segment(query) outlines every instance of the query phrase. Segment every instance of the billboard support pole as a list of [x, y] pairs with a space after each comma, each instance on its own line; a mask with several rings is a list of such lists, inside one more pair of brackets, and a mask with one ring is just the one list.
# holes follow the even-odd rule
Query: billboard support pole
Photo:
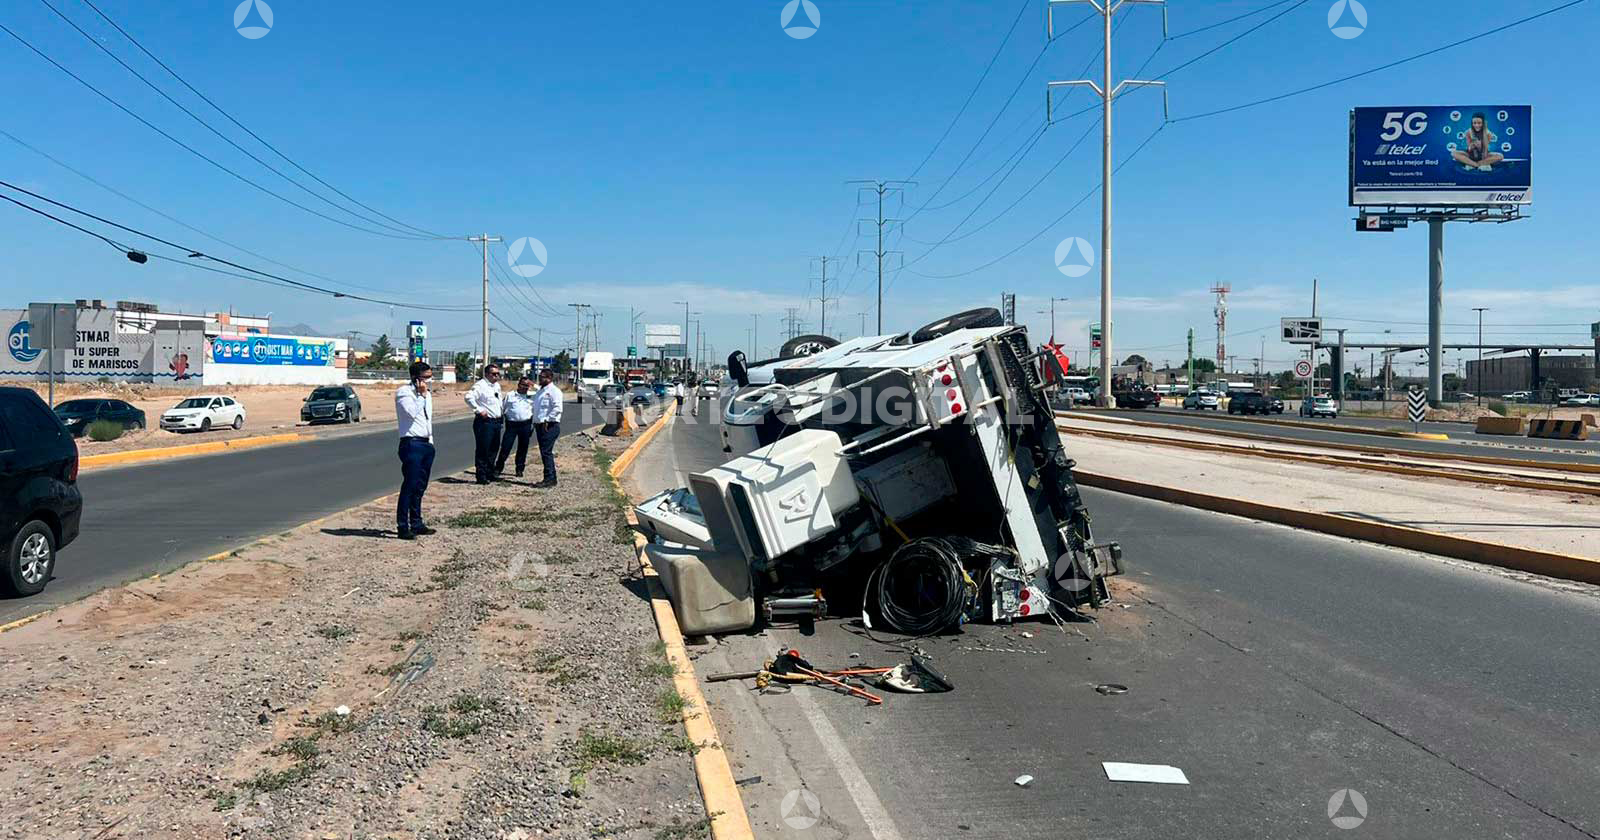
[[1441, 406], [1443, 393], [1442, 380], [1442, 355], [1443, 351], [1442, 330], [1442, 311], [1444, 260], [1444, 217], [1437, 215], [1428, 216], [1429, 244], [1429, 328], [1428, 399], [1431, 406], [1436, 408]]

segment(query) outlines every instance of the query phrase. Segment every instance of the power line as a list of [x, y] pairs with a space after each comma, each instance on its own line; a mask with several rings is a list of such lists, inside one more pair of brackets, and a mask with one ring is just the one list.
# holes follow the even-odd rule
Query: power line
[[147, 120], [93, 85], [45, 53], [1, 22], [0, 29], [65, 74], [118, 109], [163, 137], [216, 168], [256, 189], [285, 203], [318, 217], [345, 227], [371, 234], [396, 239], [423, 239], [427, 237], [404, 236], [361, 226], [330, 216], [287, 197], [243, 175], [208, 156]]
[[964, 114], [978, 91], [986, 80], [1010, 39], [1027, 8], [1033, 4], [1034, 0], [1023, 0], [1018, 11], [1004, 37], [956, 114], [947, 126], [934, 145], [906, 180], [914, 179], [936, 152]]
[[1165, 79], [1203, 59], [1237, 42], [1305, 4], [1309, 0], [1298, 0], [1292, 5], [1262, 22], [1178, 65], [1155, 77], [1157, 79]]
[[87, 181], [143, 209], [201, 236], [267, 262], [298, 273], [338, 285], [371, 291], [384, 291], [380, 288], [343, 281], [282, 262], [202, 230], [133, 197], [105, 183], [15, 136], [4, 129], [0, 129], [0, 135]]
[[[425, 305], [370, 297], [334, 290], [253, 268], [199, 251], [100, 216], [4, 181], [0, 179], [0, 186], [21, 193], [84, 217], [186, 253], [189, 259], [205, 259], [258, 276], [233, 275], [262, 282], [262, 278], [307, 291], [383, 305], [438, 311], [472, 311], [475, 307]], [[12, 203], [106, 242], [121, 250], [128, 251], [125, 247], [103, 235], [59, 218], [18, 200], [0, 195]], [[197, 268], [231, 274], [208, 266], [170, 258], [157, 254], [147, 254], [153, 258], [162, 259]]]
[[1211, 24], [1170, 36], [1168, 40], [1175, 40], [1187, 37], [1245, 19], [1270, 10], [1294, 0], [1278, 0], [1267, 6]]
[[81, 35], [86, 40], [110, 57], [131, 74], [164, 99], [236, 150], [294, 186], [334, 208], [369, 223], [403, 235], [409, 238], [418, 238], [416, 234], [350, 210], [301, 184], [234, 141], [174, 98], [122, 59], [118, 55], [64, 14], [48, 0], [38, 1]]
[[1513, 28], [1584, 3], [1588, 0], [1571, 0], [1565, 3], [1444, 45], [1372, 68], [1306, 87], [1273, 96], [1214, 110], [1186, 116], [1172, 118], [1171, 122], [1185, 122], [1233, 112], [1279, 101], [1332, 86], [1376, 73], [1433, 55]]
[[185, 87], [239, 128], [301, 172], [356, 205], [404, 227], [437, 238], [449, 238], [394, 218], [354, 198], [305, 168], [241, 122], [192, 85], [174, 70], [152, 53], [95, 5], [91, 0], [80, 0], [148, 57]]

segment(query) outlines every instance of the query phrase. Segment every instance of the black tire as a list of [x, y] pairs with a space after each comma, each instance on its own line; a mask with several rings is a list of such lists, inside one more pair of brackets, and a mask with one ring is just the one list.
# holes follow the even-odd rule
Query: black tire
[[780, 358], [790, 358], [813, 355], [836, 346], [841, 342], [829, 336], [820, 334], [806, 334], [791, 338], [781, 346], [779, 354]]
[[129, 426], [130, 430], [137, 431], [142, 431], [145, 427], [145, 422], [138, 420], [133, 420]]
[[231, 425], [231, 429], [238, 430], [244, 426], [244, 420], [243, 415], [236, 415]]
[[932, 340], [960, 329], [996, 327], [1004, 325], [1003, 317], [998, 309], [991, 307], [983, 307], [957, 313], [926, 325], [911, 334], [911, 343], [920, 343]]
[[209, 417], [204, 417], [202, 421], [199, 431], [204, 432], [209, 432], [211, 428], [211, 421]]
[[[44, 521], [33, 520], [24, 524], [7, 547], [5, 573], [3, 583], [6, 590], [17, 595], [27, 596], [37, 594], [43, 590], [53, 574], [56, 552], [54, 533]], [[27, 569], [23, 568], [25, 559], [31, 560]]]

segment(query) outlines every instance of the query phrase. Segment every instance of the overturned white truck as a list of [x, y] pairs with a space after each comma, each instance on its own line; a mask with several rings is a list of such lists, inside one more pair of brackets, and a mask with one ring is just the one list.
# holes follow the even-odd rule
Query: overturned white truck
[[645, 552], [662, 578], [684, 632], [696, 635], [744, 630], [763, 620], [861, 614], [869, 624], [915, 635], [943, 632], [971, 620], [1006, 622], [1102, 604], [1109, 596], [1104, 577], [1121, 572], [1120, 546], [1096, 542], [1049, 406], [1041, 366], [1055, 360], [1031, 347], [1024, 327], [1004, 325], [996, 309], [967, 311], [907, 334], [810, 343], [809, 353], [746, 365], [741, 352], [729, 358], [731, 384], [721, 401], [724, 442], [732, 460], [689, 478], [689, 487], [663, 492], [636, 507], [640, 530], [652, 539]]

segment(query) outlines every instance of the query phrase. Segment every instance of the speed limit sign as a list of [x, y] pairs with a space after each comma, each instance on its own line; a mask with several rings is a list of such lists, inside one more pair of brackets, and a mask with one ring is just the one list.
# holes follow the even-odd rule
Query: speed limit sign
[[1296, 361], [1294, 369], [1295, 375], [1300, 378], [1309, 378], [1313, 372], [1312, 363], [1308, 360], [1302, 359]]

